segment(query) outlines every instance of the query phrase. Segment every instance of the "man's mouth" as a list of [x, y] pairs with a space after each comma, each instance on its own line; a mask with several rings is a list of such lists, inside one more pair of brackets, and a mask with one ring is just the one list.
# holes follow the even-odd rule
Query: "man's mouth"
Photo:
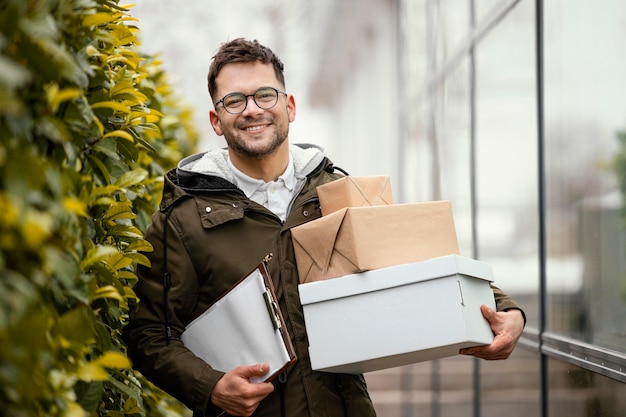
[[263, 124], [259, 125], [249, 126], [242, 129], [243, 130], [248, 132], [252, 132], [261, 130], [270, 125], [268, 124]]

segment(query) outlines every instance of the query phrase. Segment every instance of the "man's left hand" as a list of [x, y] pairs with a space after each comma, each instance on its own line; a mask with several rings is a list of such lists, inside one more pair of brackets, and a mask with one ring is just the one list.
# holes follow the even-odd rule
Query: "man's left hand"
[[490, 325], [495, 337], [493, 341], [490, 345], [480, 346], [462, 349], [458, 353], [473, 356], [487, 360], [498, 360], [507, 359], [513, 351], [522, 333], [524, 326], [524, 320], [521, 311], [514, 309], [506, 311], [497, 312], [485, 305], [481, 305], [481, 312]]

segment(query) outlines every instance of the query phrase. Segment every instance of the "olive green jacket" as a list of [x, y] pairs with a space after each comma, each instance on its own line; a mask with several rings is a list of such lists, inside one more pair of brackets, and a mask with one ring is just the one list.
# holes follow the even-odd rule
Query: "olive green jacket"
[[[155, 249], [147, 254], [152, 264], [151, 268], [141, 268], [135, 291], [140, 301], [124, 331], [130, 357], [134, 366], [156, 385], [180, 400], [198, 415], [216, 415], [220, 413], [210, 404], [210, 393], [223, 373], [212, 368], [188, 350], [181, 342], [180, 336], [187, 324], [207, 309], [210, 304], [244, 275], [250, 272], [269, 252], [274, 255], [268, 267], [298, 360], [287, 372], [286, 384], [275, 380], [276, 388], [260, 405], [253, 416], [341, 417], [366, 417], [375, 415], [363, 376], [326, 373], [312, 370], [308, 353], [308, 343], [298, 291], [298, 276], [290, 229], [322, 216], [315, 187], [341, 177], [320, 149], [308, 145], [290, 146], [295, 166], [298, 192], [289, 209], [285, 223], [266, 208], [250, 200], [235, 185], [226, 164], [226, 149], [192, 156], [181, 161], [178, 168], [166, 174], [162, 201], [146, 236]], [[498, 310], [518, 306], [507, 296], [496, 288], [495, 293]], [[163, 289], [170, 281], [169, 292]]]

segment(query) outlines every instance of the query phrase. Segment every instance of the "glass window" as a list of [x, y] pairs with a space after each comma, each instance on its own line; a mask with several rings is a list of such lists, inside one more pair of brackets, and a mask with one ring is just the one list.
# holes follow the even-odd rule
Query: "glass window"
[[538, 237], [537, 150], [536, 84], [534, 2], [525, 1], [519, 3], [478, 45], [476, 52], [476, 107], [477, 225], [479, 258], [493, 265], [495, 284], [516, 298], [525, 310], [529, 326], [538, 326], [538, 307], [537, 298], [539, 270]]
[[626, 145], [619, 142], [618, 135], [626, 130], [626, 56], [623, 52], [624, 24], [626, 17], [626, 3], [619, 0], [608, 0], [591, 8], [586, 1], [561, 1], [545, 2], [545, 93], [547, 242], [548, 326], [550, 331], [615, 350], [626, 352], [626, 233], [622, 191], [626, 185], [626, 170], [618, 175], [614, 160], [626, 156]]
[[475, 4], [477, 21], [483, 20], [487, 18], [491, 18], [494, 14], [498, 13], [504, 6], [510, 4], [512, 0], [474, 0]]
[[549, 382], [548, 397], [549, 417], [622, 417], [626, 415], [626, 399], [624, 395], [624, 384], [615, 380], [555, 359], [550, 359], [548, 363]]
[[446, 77], [437, 90], [436, 97], [433, 101], [436, 105], [434, 114], [435, 128], [433, 132], [436, 140], [436, 157], [439, 180], [438, 189], [435, 197], [441, 200], [450, 200], [452, 205], [460, 252], [464, 256], [473, 257], [472, 238], [472, 218], [470, 169], [471, 153], [470, 147], [471, 139], [471, 129], [469, 74], [469, 60], [465, 59], [462, 64]]

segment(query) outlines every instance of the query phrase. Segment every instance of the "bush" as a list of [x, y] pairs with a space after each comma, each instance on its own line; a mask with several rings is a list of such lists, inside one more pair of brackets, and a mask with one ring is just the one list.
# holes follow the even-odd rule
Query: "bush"
[[136, 279], [135, 266], [149, 262], [140, 252], [151, 249], [143, 234], [161, 193], [163, 173], [196, 145], [189, 112], [178, 109], [157, 59], [139, 53], [133, 17], [114, 0], [3, 0], [0, 4], [0, 401], [5, 416], [139, 416], [180, 415], [182, 407], [132, 371], [119, 334], [128, 318], [128, 304], [136, 298], [132, 289]]

